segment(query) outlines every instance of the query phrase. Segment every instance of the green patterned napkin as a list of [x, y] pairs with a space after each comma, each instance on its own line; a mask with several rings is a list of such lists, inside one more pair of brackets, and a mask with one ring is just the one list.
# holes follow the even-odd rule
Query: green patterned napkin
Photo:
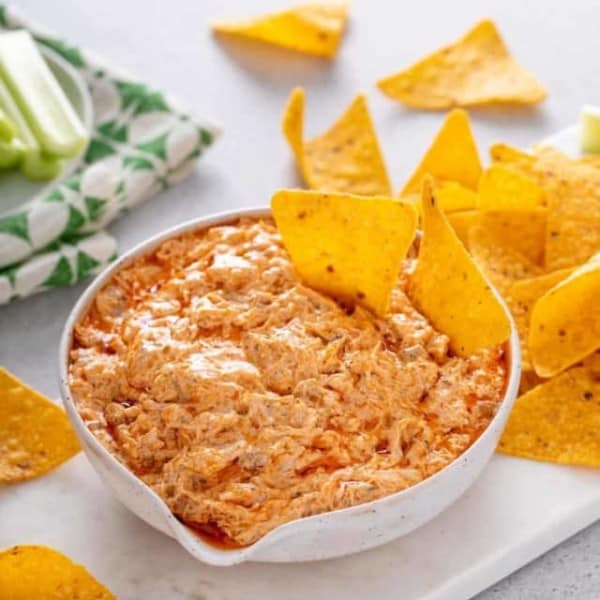
[[[83, 76], [89, 87], [94, 107], [94, 132], [82, 165], [75, 174], [18, 210], [0, 217], [0, 303], [60, 285], [75, 283], [104, 265], [116, 255], [114, 241], [106, 234], [91, 237], [123, 212], [136, 206], [157, 192], [179, 181], [191, 173], [199, 157], [213, 142], [218, 132], [215, 126], [182, 112], [173, 100], [143, 84], [132, 81], [87, 55], [80, 49], [55, 38], [17, 16], [13, 10], [0, 5], [0, 28], [27, 28], [38, 41], [61, 55]], [[77, 248], [91, 244], [96, 248], [101, 241], [103, 250], [90, 255], [93, 268], [78, 268]], [[67, 277], [65, 268], [68, 262], [70, 270]], [[65, 275], [53, 276], [60, 271]]]

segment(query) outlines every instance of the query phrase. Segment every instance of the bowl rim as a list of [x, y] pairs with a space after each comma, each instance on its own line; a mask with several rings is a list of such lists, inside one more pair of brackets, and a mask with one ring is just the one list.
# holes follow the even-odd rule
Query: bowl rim
[[212, 565], [225, 566], [236, 564], [251, 559], [253, 554], [287, 536], [290, 530], [301, 528], [309, 522], [317, 522], [370, 511], [374, 506], [381, 507], [391, 503], [402, 497], [408, 497], [423, 493], [440, 479], [448, 475], [454, 466], [476, 454], [487, 438], [495, 434], [498, 424], [507, 416], [518, 393], [521, 371], [520, 345], [515, 323], [506, 304], [494, 286], [490, 286], [509, 318], [511, 331], [505, 343], [508, 373], [503, 397], [496, 413], [485, 429], [470, 446], [439, 471], [412, 486], [369, 502], [293, 520], [276, 527], [252, 544], [241, 548], [223, 549], [208, 543], [179, 521], [159, 496], [103, 446], [85, 424], [75, 405], [68, 383], [68, 369], [73, 330], [103, 285], [119, 270], [137, 258], [150, 252], [166, 240], [188, 232], [226, 224], [244, 217], [271, 217], [271, 210], [268, 206], [233, 209], [191, 219], [162, 231], [137, 244], [101, 272], [88, 286], [71, 310], [63, 328], [59, 346], [59, 387], [66, 411], [84, 446], [109, 463], [110, 468], [118, 473], [130, 483], [143, 490], [168, 523], [171, 533], [187, 551], [200, 560]]

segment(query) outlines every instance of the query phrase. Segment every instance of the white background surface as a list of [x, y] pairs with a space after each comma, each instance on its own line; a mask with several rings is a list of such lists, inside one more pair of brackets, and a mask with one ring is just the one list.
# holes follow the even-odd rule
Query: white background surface
[[[196, 176], [151, 201], [110, 228], [124, 250], [161, 229], [196, 215], [236, 206], [266, 203], [275, 187], [297, 184], [293, 163], [278, 129], [281, 112], [290, 89], [299, 83], [307, 88], [307, 135], [318, 133], [340, 114], [358, 90], [366, 90], [395, 188], [403, 182], [440, 124], [443, 115], [404, 110], [381, 95], [373, 85], [377, 78], [399, 69], [430, 50], [457, 37], [483, 15], [495, 18], [515, 55], [547, 85], [551, 96], [541, 108], [512, 111], [484, 110], [472, 112], [473, 125], [482, 153], [496, 139], [524, 146], [573, 122], [582, 103], [600, 103], [600, 2], [514, 1], [353, 0], [351, 26], [337, 59], [331, 63], [246, 44], [220, 44], [211, 38], [207, 25], [212, 18], [245, 15], [285, 4], [275, 0], [173, 0], [166, 2], [107, 0], [19, 0], [18, 6], [29, 15], [74, 42], [94, 50], [144, 80], [185, 99], [198, 114], [216, 116], [225, 126], [225, 135], [202, 162]], [[0, 491], [0, 547], [11, 543], [44, 541], [75, 555], [80, 562], [99, 564], [95, 552], [106, 557], [94, 572], [109, 585], [115, 572], [121, 584], [113, 590], [125, 600], [137, 598], [136, 585], [152, 572], [155, 583], [145, 598], [210, 600], [262, 597], [271, 590], [270, 598], [412, 598], [411, 589], [391, 575], [409, 566], [426, 574], [436, 567], [452, 572], [453, 550], [490, 532], [469, 530], [468, 518], [463, 530], [443, 539], [448, 550], [445, 564], [431, 564], [429, 548], [401, 542], [352, 558], [306, 566], [268, 567], [247, 566], [225, 571], [198, 565], [173, 543], [144, 526], [106, 495], [80, 457], [54, 474], [45, 485], [53, 494], [39, 493], [41, 481]], [[54, 292], [0, 309], [0, 362], [48, 395], [57, 395], [55, 353], [61, 327], [82, 287]], [[600, 598], [600, 526], [596, 525], [485, 593], [479, 599]], [[74, 515], [67, 509], [74, 494], [80, 493], [89, 500], [86, 510]], [[557, 466], [539, 469], [539, 489], [543, 492], [545, 472], [557, 477]], [[17, 524], [29, 539], [15, 539]], [[147, 554], [147, 563], [126, 558]], [[481, 497], [495, 496], [492, 484]], [[506, 481], [518, 476], [518, 469], [507, 473]], [[504, 470], [508, 458], [495, 464]], [[477, 486], [485, 486], [487, 473]]]

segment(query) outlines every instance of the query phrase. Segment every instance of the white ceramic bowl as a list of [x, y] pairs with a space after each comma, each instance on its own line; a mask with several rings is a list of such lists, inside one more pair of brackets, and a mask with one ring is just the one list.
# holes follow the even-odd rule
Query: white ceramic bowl
[[244, 216], [268, 216], [270, 211], [264, 208], [233, 211], [190, 221], [155, 236], [131, 250], [96, 278], [73, 308], [65, 326], [59, 350], [61, 392], [67, 412], [88, 458], [104, 482], [128, 508], [152, 526], [174, 538], [193, 556], [208, 564], [226, 566], [246, 561], [281, 562], [317, 560], [351, 554], [383, 544], [408, 533], [430, 520], [450, 505], [471, 486], [493, 454], [518, 390], [520, 375], [520, 355], [518, 338], [514, 325], [508, 345], [510, 370], [505, 396], [496, 415], [478, 440], [466, 451], [438, 473], [408, 489], [365, 504], [296, 520], [278, 527], [250, 546], [239, 549], [221, 549], [206, 542], [177, 520], [159, 496], [112, 456], [88, 430], [76, 409], [68, 385], [68, 359], [74, 325], [79, 322], [98, 291], [124, 264], [151, 251], [165, 240], [184, 232], [225, 223]]

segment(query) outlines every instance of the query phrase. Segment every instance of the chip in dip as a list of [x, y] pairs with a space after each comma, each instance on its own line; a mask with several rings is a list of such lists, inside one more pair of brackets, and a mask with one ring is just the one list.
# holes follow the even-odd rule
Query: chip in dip
[[220, 226], [179, 235], [120, 269], [103, 287], [75, 329], [69, 368], [69, 385], [77, 409], [92, 432], [109, 451], [162, 497], [177, 517], [201, 533], [236, 547], [253, 543], [279, 525], [298, 518], [360, 504], [405, 489], [439, 471], [471, 445], [489, 424], [505, 392], [506, 368], [503, 344], [458, 357], [449, 348], [449, 338], [435, 329], [408, 299], [407, 290], [416, 257], [414, 248], [400, 264], [387, 313], [382, 318], [360, 305], [351, 310], [300, 282], [272, 220], [247, 218]]

